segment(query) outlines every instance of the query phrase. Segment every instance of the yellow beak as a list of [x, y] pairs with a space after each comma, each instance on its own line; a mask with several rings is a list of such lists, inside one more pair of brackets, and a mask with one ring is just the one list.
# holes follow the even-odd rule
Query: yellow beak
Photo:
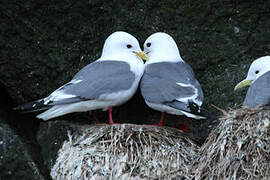
[[248, 86], [250, 86], [252, 84], [253, 80], [244, 80], [240, 82], [235, 86], [234, 91], [241, 88]]
[[140, 52], [134, 52], [135, 54], [143, 60], [147, 61], [148, 59], [148, 57], [146, 53], [142, 51]]

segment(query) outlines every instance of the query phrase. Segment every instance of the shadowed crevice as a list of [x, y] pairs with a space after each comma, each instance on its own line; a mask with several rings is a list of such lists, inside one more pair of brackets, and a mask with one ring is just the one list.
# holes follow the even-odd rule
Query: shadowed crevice
[[48, 169], [44, 166], [44, 162], [43, 158], [41, 154], [41, 147], [38, 143], [36, 139], [36, 134], [39, 128], [39, 120], [36, 119], [32, 114], [21, 116], [12, 110], [14, 106], [14, 102], [13, 101], [9, 95], [4, 84], [0, 81], [0, 117], [1, 115], [0, 121], [1, 123], [8, 124], [10, 128], [14, 130], [16, 134], [20, 137], [21, 141], [25, 144], [28, 152], [34, 162], [42, 175], [46, 180], [51, 180], [50, 173]]

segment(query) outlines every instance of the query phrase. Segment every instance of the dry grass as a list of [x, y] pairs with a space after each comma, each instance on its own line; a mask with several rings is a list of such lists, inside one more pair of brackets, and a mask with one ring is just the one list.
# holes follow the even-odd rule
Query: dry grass
[[197, 145], [186, 135], [180, 131], [170, 128], [127, 124], [112, 126], [104, 125], [81, 127], [79, 132], [72, 135], [59, 151], [58, 158], [51, 172], [53, 179], [161, 179], [180, 179], [184, 177], [187, 179], [209, 179], [213, 180], [226, 179], [230, 180], [265, 179], [270, 179], [270, 110], [262, 108], [250, 109], [240, 108], [242, 109], [227, 111], [224, 116], [220, 118], [220, 123], [210, 134], [205, 144], [199, 149]]
[[140, 179], [162, 179], [175, 178], [179, 179], [183, 177], [189, 178], [189, 166], [198, 159], [198, 146], [188, 137], [180, 131], [171, 128], [125, 124], [116, 126], [102, 125], [83, 127], [82, 126], [78, 134], [69, 135], [69, 140], [64, 143], [58, 154], [58, 158], [51, 172], [52, 179]]
[[210, 134], [205, 144], [200, 148], [200, 161], [192, 168], [193, 170], [194, 179], [230, 179], [228, 180], [240, 179], [244, 180], [251, 179], [270, 179], [270, 111], [262, 108], [249, 109], [242, 108], [237, 110], [232, 110], [227, 113], [220, 119], [221, 121], [219, 125]]

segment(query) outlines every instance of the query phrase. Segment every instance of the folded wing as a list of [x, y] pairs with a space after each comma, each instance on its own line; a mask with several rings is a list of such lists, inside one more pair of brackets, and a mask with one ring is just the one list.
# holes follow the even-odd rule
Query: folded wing
[[59, 105], [80, 102], [78, 101], [99, 100], [112, 100], [108, 98], [118, 98], [115, 96], [110, 97], [105, 95], [116, 92], [123, 91], [129, 89], [132, 85], [135, 79], [135, 74], [131, 71], [128, 63], [119, 61], [97, 61], [86, 66], [76, 74], [72, 80], [68, 83], [55, 90], [52, 94], [47, 97], [43, 99], [22, 105], [15, 108], [15, 110], [34, 111], [48, 108], [55, 105]]
[[169, 106], [174, 108], [179, 109], [190, 112], [195, 108], [190, 108], [191, 104], [198, 106], [198, 107], [202, 105], [203, 97], [203, 93], [201, 87], [199, 83], [194, 76], [194, 74], [190, 66], [184, 62], [173, 63], [167, 62], [160, 63], [156, 63], [150, 64], [146, 66], [145, 73], [142, 79], [141, 86], [141, 90], [142, 94], [146, 101], [153, 103], [165, 104]]

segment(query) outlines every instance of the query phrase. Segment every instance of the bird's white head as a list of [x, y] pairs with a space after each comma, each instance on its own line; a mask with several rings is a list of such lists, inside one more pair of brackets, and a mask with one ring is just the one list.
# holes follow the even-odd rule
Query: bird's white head
[[235, 90], [247, 86], [251, 85], [254, 81], [265, 73], [269, 71], [270, 71], [270, 56], [265, 56], [260, 58], [259, 58], [253, 61], [251, 65], [250, 66], [246, 79], [245, 79], [239, 83], [235, 86]]
[[246, 79], [247, 80], [255, 80], [262, 75], [267, 72], [270, 71], [270, 56], [266, 56], [259, 58], [253, 61], [251, 65], [250, 66]]
[[100, 60], [124, 60], [122, 61], [134, 60], [134, 58], [141, 59], [136, 55], [141, 52], [142, 52], [138, 41], [135, 37], [128, 33], [122, 31], [118, 31], [113, 33], [105, 40], [102, 53]]
[[148, 37], [144, 43], [144, 51], [148, 56], [148, 61], [145, 63], [153, 63], [167, 61], [172, 62], [183, 61], [181, 57], [176, 43], [173, 38], [169, 35], [165, 33], [161, 32], [157, 32]]

